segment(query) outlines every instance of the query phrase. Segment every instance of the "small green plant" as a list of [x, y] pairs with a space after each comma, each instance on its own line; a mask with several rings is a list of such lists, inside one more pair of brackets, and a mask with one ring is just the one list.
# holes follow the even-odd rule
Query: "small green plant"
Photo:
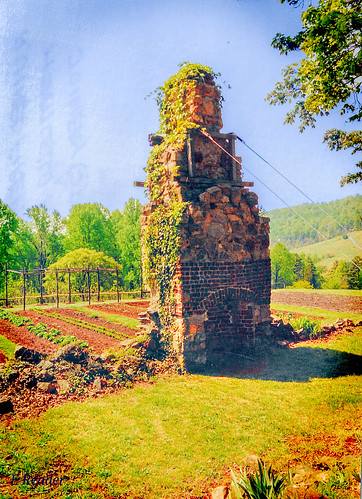
[[30, 319], [28, 318], [22, 317], [5, 310], [4, 309], [0, 309], [0, 318], [4, 320], [7, 320], [13, 324], [19, 327], [23, 326], [23, 325], [31, 323]]
[[246, 472], [241, 470], [241, 476], [237, 478], [235, 474], [231, 469], [232, 483], [232, 489], [237, 499], [243, 499], [245, 492], [247, 499], [275, 499], [282, 498], [285, 490], [290, 481], [290, 475], [288, 474], [281, 476], [278, 474], [274, 474], [270, 466], [268, 469], [259, 459], [258, 462], [258, 469], [255, 474], [248, 476]]
[[339, 499], [341, 491], [349, 488], [350, 484], [350, 477], [347, 471], [343, 469], [339, 469], [339, 467], [335, 467], [331, 475], [326, 483], [319, 484], [318, 490], [329, 498], [332, 499]]
[[311, 339], [315, 339], [320, 336], [321, 328], [321, 321], [317, 319], [313, 319], [306, 317], [300, 317], [290, 320], [290, 323], [295, 330], [303, 328], [305, 333], [307, 337]]
[[84, 348], [88, 347], [88, 343], [85, 342], [73, 336], [69, 335], [62, 335], [62, 331], [51, 328], [48, 332], [46, 325], [40, 322], [38, 324], [34, 325], [29, 318], [25, 318], [4, 310], [0, 308], [0, 318], [6, 320], [15, 325], [19, 327], [26, 325], [28, 330], [39, 337], [46, 339], [54, 343], [58, 344], [62, 346], [72, 343], [78, 344], [80, 347]]
[[81, 371], [80, 371], [71, 376], [68, 377], [68, 382], [70, 383], [71, 387], [71, 392], [81, 394], [86, 392], [87, 388], [88, 385], [94, 381], [95, 377], [95, 376], [87, 372]]
[[40, 309], [35, 309], [37, 313], [49, 317], [55, 318], [74, 325], [79, 326], [86, 329], [93, 330], [100, 333], [104, 334], [110, 337], [114, 337], [116, 339], [122, 340], [125, 338], [129, 338], [129, 336], [125, 334], [112, 329], [107, 328], [102, 326], [98, 326], [92, 323], [87, 322], [83, 320], [65, 316], [54, 312], [46, 312]]

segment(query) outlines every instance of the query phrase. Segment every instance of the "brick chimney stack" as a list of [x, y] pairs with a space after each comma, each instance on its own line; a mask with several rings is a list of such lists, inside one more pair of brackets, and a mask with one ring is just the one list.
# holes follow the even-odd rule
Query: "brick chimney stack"
[[[180, 226], [180, 242], [177, 269], [176, 273], [178, 278], [174, 292], [175, 302], [172, 330], [173, 345], [186, 367], [190, 369], [197, 368], [224, 357], [231, 358], [233, 354], [242, 355], [256, 347], [265, 335], [269, 334], [271, 282], [269, 248], [269, 219], [259, 215], [257, 195], [247, 189], [254, 184], [242, 180], [240, 166], [196, 128], [189, 128], [182, 147], [167, 146], [160, 158], [166, 173], [158, 187], [161, 191], [160, 199], [149, 203], [144, 208], [141, 221], [143, 234], [150, 221], [150, 215], [161, 203], [167, 207], [175, 197], [180, 202], [187, 203]], [[193, 123], [205, 128], [215, 141], [235, 157], [235, 135], [220, 133], [222, 122], [220, 103], [220, 92], [211, 77], [195, 84], [185, 95], [185, 105]], [[151, 290], [151, 307], [156, 308], [160, 290], [155, 288]], [[162, 141], [161, 136], [153, 136], [152, 143], [156, 144]]]

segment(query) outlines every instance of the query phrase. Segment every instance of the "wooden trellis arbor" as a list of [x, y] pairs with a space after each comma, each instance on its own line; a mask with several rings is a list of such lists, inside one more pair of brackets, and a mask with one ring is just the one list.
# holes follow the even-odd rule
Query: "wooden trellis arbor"
[[[37, 276], [39, 281], [38, 286], [41, 294], [35, 296], [31, 294], [31, 298], [38, 300], [42, 305], [47, 300], [55, 300], [57, 308], [60, 303], [60, 298], [66, 296], [68, 304], [72, 302], [72, 297], [79, 296], [87, 296], [87, 300], [90, 305], [92, 296], [96, 295], [97, 301], [100, 301], [102, 292], [110, 296], [116, 294], [118, 303], [123, 295], [135, 294], [135, 292], [126, 292], [120, 290], [119, 279], [119, 268], [90, 268], [89, 264], [86, 268], [78, 268], [70, 267], [66, 268], [48, 269], [38, 268], [29, 271], [25, 269], [19, 270], [8, 269], [5, 265], [5, 298], [0, 298], [7, 308], [12, 300], [21, 300], [23, 304], [23, 308], [25, 311], [27, 296], [27, 282], [30, 276]], [[22, 296], [9, 297], [9, 288], [8, 277], [10, 273], [22, 276]], [[101, 291], [101, 286], [102, 276], [106, 273], [114, 273], [116, 284], [116, 291]], [[71, 274], [79, 274], [84, 276], [86, 282], [85, 291], [78, 293], [73, 290], [74, 286], [71, 281]], [[51, 294], [44, 293], [44, 279], [47, 274], [51, 274], [55, 275], [55, 293]], [[67, 280], [68, 286], [67, 293], [61, 293], [59, 289], [59, 281], [60, 275], [67, 275]], [[96, 276], [96, 293], [91, 291], [92, 283], [92, 274]], [[143, 298], [144, 293], [142, 290], [142, 281], [141, 279], [140, 294], [140, 298]]]

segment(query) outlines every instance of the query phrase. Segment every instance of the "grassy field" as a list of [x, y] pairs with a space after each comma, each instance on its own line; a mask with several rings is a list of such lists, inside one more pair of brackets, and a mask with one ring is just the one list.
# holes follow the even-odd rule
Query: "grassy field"
[[[335, 247], [334, 247], [327, 241], [323, 241], [310, 245], [301, 247], [291, 250], [292, 252], [308, 254], [318, 256], [322, 260], [317, 264], [323, 265], [330, 268], [335, 260], [347, 260], [336, 248], [337, 248], [350, 258], [352, 259], [356, 256], [362, 256], [362, 251], [354, 245], [350, 239], [344, 239], [341, 235], [330, 240]], [[355, 231], [350, 233], [350, 235], [357, 244], [358, 246], [362, 247], [362, 231]]]
[[277, 289], [271, 291], [286, 292], [290, 291], [302, 293], [312, 294], [316, 293], [317, 294], [330, 295], [343, 296], [362, 297], [362, 290], [337, 289], [305, 289], [292, 288], [288, 289]]
[[[249, 454], [260, 456], [279, 471], [286, 471], [289, 462], [292, 471], [297, 464], [304, 463], [324, 472], [324, 492], [328, 491], [331, 499], [350, 498], [354, 482], [351, 473], [360, 468], [360, 443], [359, 428], [362, 412], [361, 376], [351, 374], [362, 353], [362, 327], [354, 332], [329, 341], [278, 352], [262, 362], [259, 370], [243, 376], [187, 375], [162, 379], [95, 400], [72, 402], [46, 412], [39, 419], [19, 421], [1, 428], [0, 497], [10, 499], [18, 497], [109, 498], [206, 498], [212, 487], [229, 481], [229, 469], [244, 464]], [[42, 485], [36, 488], [21, 482], [25, 473], [32, 474], [65, 476], [61, 487]], [[10, 486], [11, 477], [19, 472], [21, 479], [19, 485]]]
[[14, 354], [16, 346], [16, 344], [15, 344], [2, 335], [0, 335], [0, 350], [4, 353], [6, 357], [11, 359], [14, 358]]

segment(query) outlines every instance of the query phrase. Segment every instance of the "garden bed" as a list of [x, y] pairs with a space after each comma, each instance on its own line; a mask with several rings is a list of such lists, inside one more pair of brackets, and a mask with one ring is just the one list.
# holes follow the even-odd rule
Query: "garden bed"
[[5, 320], [0, 319], [0, 334], [5, 337], [9, 340], [14, 343], [39, 352], [44, 354], [49, 355], [55, 352], [58, 348], [58, 346], [51, 342], [43, 338], [40, 338], [27, 330], [25, 326], [18, 327]]
[[[107, 335], [95, 330], [90, 329], [66, 322], [58, 318], [50, 317], [30, 310], [28, 311], [18, 312], [18, 315], [29, 318], [35, 325], [40, 322], [52, 328], [60, 329], [64, 335], [69, 335], [74, 336], [80, 340], [87, 342], [93, 349], [96, 353], [100, 354], [105, 350], [119, 347], [121, 341], [125, 339], [128, 336], [135, 336], [135, 331], [124, 326], [117, 326], [112, 324], [112, 328], [120, 330], [124, 336], [118, 339]], [[97, 320], [99, 324], [105, 322], [109, 328], [110, 324], [105, 320], [92, 319], [85, 314], [73, 312], [78, 318], [82, 317], [88, 324], [92, 322], [95, 324]], [[64, 317], [71, 317], [66, 309], [52, 309], [46, 313], [56, 310], [56, 314], [64, 315]], [[35, 336], [35, 345], [37, 345], [38, 338]], [[33, 349], [38, 350], [37, 346], [32, 346]], [[14, 341], [10, 337], [9, 340]], [[33, 334], [29, 332], [28, 334]]]

